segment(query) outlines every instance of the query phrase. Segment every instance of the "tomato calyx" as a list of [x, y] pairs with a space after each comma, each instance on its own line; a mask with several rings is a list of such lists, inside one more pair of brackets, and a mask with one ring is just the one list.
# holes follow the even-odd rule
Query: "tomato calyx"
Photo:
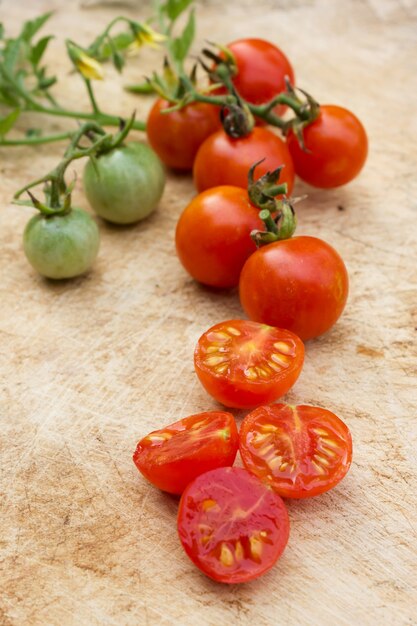
[[[320, 105], [309, 93], [299, 87], [296, 89], [287, 78], [286, 81], [286, 93], [289, 99], [287, 103], [295, 112], [295, 117], [287, 121], [282, 127], [283, 134], [286, 135], [292, 130], [299, 144], [303, 151], [308, 152], [304, 142], [303, 132], [304, 128], [316, 120], [320, 112]], [[305, 100], [303, 100], [297, 95], [297, 91], [304, 95]]]
[[206, 42], [220, 52], [222, 56], [214, 52], [210, 48], [205, 48], [201, 51], [203, 55], [215, 63], [214, 67], [209, 67], [202, 61], [199, 62], [213, 81], [223, 83], [225, 76], [232, 77], [237, 76], [238, 70], [236, 58], [231, 49], [226, 46], [213, 42]]
[[293, 205], [294, 201], [284, 197], [279, 199], [275, 196], [287, 193], [287, 185], [284, 183], [280, 185], [278, 183], [283, 165], [267, 173], [255, 181], [254, 174], [256, 167], [264, 161], [262, 160], [253, 165], [250, 170], [248, 176], [248, 194], [251, 201], [254, 205], [261, 209], [259, 213], [259, 218], [265, 223], [266, 230], [253, 230], [250, 235], [257, 247], [259, 247], [280, 240], [289, 238], [295, 233], [297, 221]]
[[248, 106], [239, 101], [237, 104], [233, 104], [222, 107], [220, 115], [221, 121], [225, 132], [232, 138], [237, 139], [241, 137], [244, 137], [250, 134], [255, 124], [253, 115], [252, 115]]
[[248, 174], [248, 195], [252, 203], [260, 209], [267, 209], [272, 212], [277, 211], [277, 201], [276, 196], [286, 194], [287, 192], [287, 183], [278, 184], [283, 165], [280, 166], [273, 171], [269, 171], [261, 177], [255, 180], [254, 175], [256, 167], [266, 160], [262, 159], [252, 165]]

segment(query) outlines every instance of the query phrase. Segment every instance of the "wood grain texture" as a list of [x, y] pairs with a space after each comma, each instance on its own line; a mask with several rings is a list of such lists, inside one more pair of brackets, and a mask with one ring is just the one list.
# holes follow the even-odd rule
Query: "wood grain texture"
[[[0, 618], [1, 626], [110, 626], [129, 625], [255, 626], [416, 625], [416, 359], [416, 180], [417, 6], [414, 0], [296, 0], [226, 2], [214, 0], [198, 3], [199, 45], [207, 38], [228, 42], [242, 35], [263, 36], [282, 46], [294, 63], [299, 83], [321, 101], [346, 105], [362, 119], [370, 136], [370, 155], [366, 169], [357, 181], [342, 189], [322, 193], [298, 183], [294, 193], [310, 195], [299, 207], [299, 231], [327, 239], [346, 259], [351, 279], [351, 294], [344, 316], [330, 333], [308, 344], [305, 369], [287, 400], [326, 406], [345, 420], [354, 434], [354, 463], [348, 477], [333, 491], [310, 501], [288, 503], [293, 532], [287, 550], [274, 569], [261, 579], [240, 587], [219, 586], [195, 570], [182, 551], [175, 532], [176, 500], [154, 490], [138, 474], [130, 458], [138, 439], [150, 430], [186, 415], [217, 406], [198, 385], [192, 366], [192, 351], [199, 334], [218, 320], [242, 316], [236, 293], [215, 294], [196, 285], [182, 270], [174, 252], [173, 235], [177, 217], [194, 192], [190, 178], [170, 176], [159, 210], [149, 219], [134, 228], [115, 228], [100, 222], [102, 246], [94, 271], [82, 279], [56, 284], [42, 280], [28, 265], [21, 250], [21, 233], [32, 211], [9, 204], [14, 190], [49, 169], [59, 157], [60, 146], [0, 151], [1, 265], [0, 373], [2, 381], [0, 436], [1, 507]], [[2, 0], [0, 17], [14, 33], [23, 19], [54, 7], [56, 12], [51, 23], [57, 34], [48, 58], [63, 81], [60, 96], [78, 108], [86, 101], [63, 53], [62, 39], [68, 35], [85, 44], [118, 11], [146, 15], [147, 3], [132, 1], [127, 8], [107, 5], [80, 9], [78, 3], [55, 0]], [[153, 52], [146, 49], [121, 80], [109, 69], [109, 81], [98, 86], [99, 100], [114, 112], [137, 110], [140, 118], [151, 104], [122, 92], [120, 83], [138, 81], [154, 62]], [[42, 120], [44, 129], [69, 128], [71, 121]], [[77, 205], [87, 207], [79, 177], [76, 192]]]

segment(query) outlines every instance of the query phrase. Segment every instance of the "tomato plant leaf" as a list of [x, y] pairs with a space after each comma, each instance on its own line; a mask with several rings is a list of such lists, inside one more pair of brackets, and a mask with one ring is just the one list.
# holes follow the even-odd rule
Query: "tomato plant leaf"
[[30, 20], [24, 23], [20, 37], [25, 41], [29, 42], [33, 37], [42, 27], [51, 16], [53, 12], [52, 11], [42, 15], [38, 17], [33, 20]]
[[142, 81], [144, 82], [133, 85], [129, 85], [125, 86], [125, 90], [130, 92], [133, 93], [145, 94], [150, 94], [155, 93], [155, 90], [153, 86], [150, 81]]
[[0, 102], [12, 107], [18, 107], [19, 105], [19, 101], [18, 99], [7, 86], [0, 86]]
[[0, 137], [4, 137], [11, 129], [14, 125], [18, 118], [20, 114], [20, 109], [17, 108], [10, 113], [5, 117], [0, 119]]
[[[134, 41], [134, 37], [133, 33], [129, 32], [123, 32], [111, 37], [111, 44], [108, 40], [103, 44], [99, 50], [98, 57], [98, 61], [103, 61], [108, 59], [113, 56], [114, 50], [118, 51], [122, 51], [127, 49], [130, 44]], [[90, 47], [93, 48], [94, 44]]]
[[45, 90], [49, 89], [49, 88], [57, 82], [57, 78], [53, 76], [49, 77], [41, 78], [38, 85], [40, 89]]
[[52, 35], [41, 38], [31, 49], [30, 54], [30, 61], [35, 68], [39, 63], [47, 47], [49, 42], [53, 37]]
[[167, 2], [163, 5], [162, 9], [164, 10], [171, 21], [175, 21], [191, 4], [194, 0], [167, 0]]
[[16, 64], [18, 60], [20, 51], [21, 43], [20, 39], [10, 39], [7, 43], [4, 49], [3, 56], [3, 64], [5, 68], [8, 72], [13, 73]]
[[186, 57], [193, 42], [195, 34], [195, 17], [194, 10], [192, 10], [189, 15], [189, 17], [181, 36], [173, 40], [171, 49], [173, 55], [176, 60], [182, 62]]

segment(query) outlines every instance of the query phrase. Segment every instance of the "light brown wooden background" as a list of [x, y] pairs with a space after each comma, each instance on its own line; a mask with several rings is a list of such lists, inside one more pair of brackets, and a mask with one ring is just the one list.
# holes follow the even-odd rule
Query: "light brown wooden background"
[[[179, 213], [195, 192], [190, 178], [169, 176], [164, 198], [155, 216], [132, 228], [115, 228], [100, 222], [102, 248], [93, 272], [78, 280], [56, 284], [44, 281], [28, 266], [21, 249], [21, 233], [32, 211], [9, 204], [14, 191], [27, 181], [42, 174], [58, 160], [62, 146], [0, 150], [1, 290], [1, 473], [2, 491], [0, 623], [4, 626], [94, 626], [145, 625], [240, 626], [406, 625], [416, 624], [416, 383], [414, 354], [416, 342], [416, 176], [417, 6], [415, 0], [285, 0], [250, 2], [198, 2], [198, 50], [205, 37], [225, 43], [241, 36], [262, 36], [281, 45], [295, 65], [298, 82], [320, 100], [348, 106], [364, 121], [370, 136], [370, 156], [365, 172], [346, 188], [324, 192], [297, 185], [296, 194], [309, 193], [308, 200], [299, 205], [299, 232], [323, 237], [340, 250], [351, 276], [351, 295], [343, 318], [329, 334], [308, 344], [305, 370], [287, 399], [326, 406], [346, 420], [354, 436], [354, 462], [349, 476], [331, 493], [309, 501], [288, 503], [293, 532], [285, 555], [268, 575], [243, 587], [220, 586], [203, 576], [186, 558], [175, 535], [176, 500], [153, 489], [139, 476], [130, 458], [138, 439], [150, 430], [189, 414], [217, 407], [199, 386], [193, 370], [192, 353], [196, 339], [207, 327], [223, 319], [242, 316], [236, 293], [214, 294], [196, 285], [182, 270], [175, 255], [173, 233]], [[0, 14], [10, 32], [16, 32], [22, 19], [53, 8], [57, 9], [49, 27], [58, 35], [47, 58], [60, 77], [59, 97], [74, 109], [87, 102], [63, 52], [63, 37], [71, 37], [85, 44], [117, 13], [147, 16], [148, 3], [80, 9], [78, 3], [55, 0], [2, 0]], [[107, 109], [128, 115], [135, 107], [142, 118], [151, 103], [123, 93], [120, 84], [140, 80], [156, 60], [149, 49], [133, 62], [122, 80], [108, 69], [108, 81], [98, 87], [99, 99]], [[21, 128], [41, 123], [47, 129], [72, 128], [72, 123], [23, 117]], [[80, 206], [86, 206], [79, 177], [75, 199]]]

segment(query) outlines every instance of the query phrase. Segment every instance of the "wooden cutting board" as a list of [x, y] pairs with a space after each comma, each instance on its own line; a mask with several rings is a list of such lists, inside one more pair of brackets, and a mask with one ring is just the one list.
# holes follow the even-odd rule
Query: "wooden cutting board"
[[[224, 43], [242, 36], [262, 36], [282, 46], [295, 66], [298, 83], [323, 102], [346, 105], [362, 119], [370, 135], [370, 158], [362, 175], [346, 188], [322, 192], [297, 183], [296, 195], [308, 193], [308, 199], [299, 205], [299, 232], [325, 238], [344, 256], [351, 276], [351, 295], [343, 317], [329, 334], [308, 344], [305, 368], [288, 401], [323, 405], [342, 417], [353, 431], [355, 461], [347, 478], [334, 491], [312, 500], [288, 503], [293, 533], [284, 555], [271, 572], [246, 586], [221, 586], [203, 576], [187, 559], [176, 536], [177, 500], [153, 489], [139, 475], [130, 459], [137, 440], [150, 430], [195, 412], [217, 408], [195, 379], [191, 355], [198, 336], [216, 321], [243, 316], [236, 293], [213, 293], [195, 284], [184, 272], [176, 257], [172, 236], [179, 213], [195, 192], [190, 177], [170, 175], [160, 208], [150, 219], [132, 228], [115, 228], [100, 222], [102, 248], [93, 272], [81, 279], [52, 284], [35, 275], [20, 249], [22, 230], [33, 211], [9, 204], [14, 190], [54, 166], [63, 146], [0, 150], [1, 260], [1, 496], [0, 622], [2, 626], [237, 625], [276, 626], [371, 625], [397, 626], [416, 624], [416, 376], [416, 180], [417, 6], [414, 0], [380, 0], [332, 2], [320, 0], [207, 1], [198, 3], [198, 37], [195, 53], [206, 38]], [[150, 14], [147, 2], [79, 8], [79, 3], [56, 0], [2, 0], [0, 14], [10, 32], [16, 33], [22, 20], [52, 8], [56, 11], [46, 31], [57, 33], [47, 59], [61, 79], [58, 96], [74, 108], [88, 105], [64, 54], [63, 39], [68, 36], [86, 44], [115, 15], [124, 12], [136, 18]], [[98, 86], [98, 97], [108, 110], [127, 115], [135, 108], [143, 119], [152, 101], [123, 93], [121, 84], [140, 80], [156, 61], [154, 51], [144, 50], [120, 80], [110, 68], [107, 81]], [[45, 129], [73, 128], [73, 121], [40, 120], [24, 115], [20, 127], [42, 124]], [[77, 205], [87, 207], [79, 177], [76, 192]]]

